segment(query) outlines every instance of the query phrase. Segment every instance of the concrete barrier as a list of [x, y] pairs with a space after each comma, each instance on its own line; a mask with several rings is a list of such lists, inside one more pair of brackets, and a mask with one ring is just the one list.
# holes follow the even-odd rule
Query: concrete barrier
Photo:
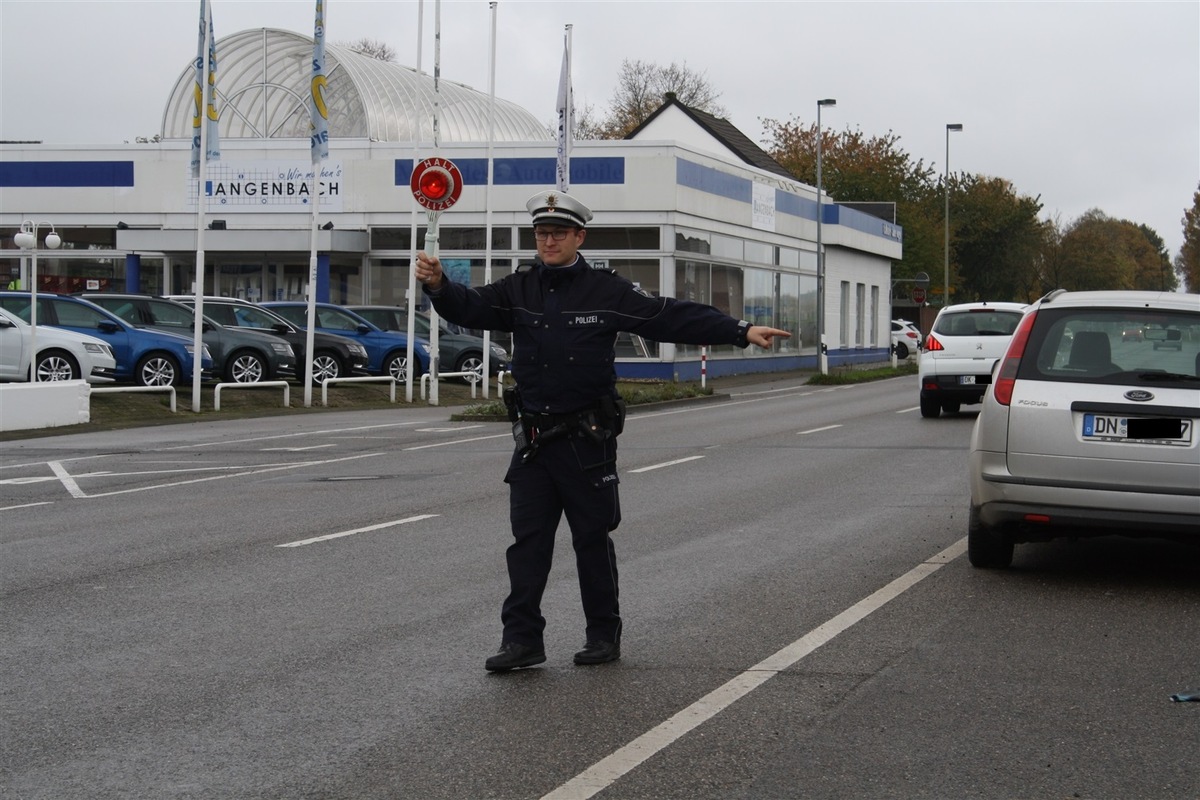
[[14, 384], [0, 384], [0, 432], [46, 428], [87, 423], [90, 421], [90, 386], [85, 380]]

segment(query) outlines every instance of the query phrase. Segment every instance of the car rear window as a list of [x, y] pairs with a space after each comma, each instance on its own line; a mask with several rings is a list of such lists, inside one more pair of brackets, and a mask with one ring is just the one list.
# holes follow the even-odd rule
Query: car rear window
[[1024, 312], [981, 309], [957, 312], [948, 312], [939, 316], [933, 329], [935, 333], [951, 336], [1011, 336], [1022, 318]]
[[1042, 309], [1038, 313], [1017, 377], [1043, 380], [1136, 385], [1152, 384], [1174, 386], [1200, 384], [1200, 313], [1173, 312], [1145, 309]]

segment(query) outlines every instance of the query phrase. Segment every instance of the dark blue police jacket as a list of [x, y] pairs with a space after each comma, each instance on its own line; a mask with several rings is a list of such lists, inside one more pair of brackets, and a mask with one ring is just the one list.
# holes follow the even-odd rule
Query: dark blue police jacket
[[581, 255], [568, 267], [550, 267], [538, 260], [490, 284], [475, 289], [449, 280], [445, 275], [437, 292], [426, 291], [436, 311], [449, 321], [469, 328], [505, 331], [513, 333], [512, 371], [527, 410], [543, 413], [567, 413], [591, 407], [604, 395], [615, 396], [615, 340], [620, 331], [635, 333], [653, 341], [701, 345], [734, 344], [745, 347], [746, 324], [707, 304], [642, 294], [629, 280], [605, 269], [592, 269]]

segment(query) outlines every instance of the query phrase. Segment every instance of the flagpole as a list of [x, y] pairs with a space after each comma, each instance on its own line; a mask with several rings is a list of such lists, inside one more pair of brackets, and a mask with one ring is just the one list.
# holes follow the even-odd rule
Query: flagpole
[[[418, 230], [418, 211], [419, 205], [414, 194], [412, 202], [410, 229], [410, 263], [407, 296], [408, 305], [407, 332], [408, 343], [407, 356], [408, 364], [413, 364], [415, 356], [415, 316], [420, 303], [418, 299], [415, 276]], [[411, 105], [410, 131], [413, 138], [413, 169], [414, 173], [420, 160], [419, 155], [421, 104], [424, 95], [421, 69], [423, 61], [422, 51], [423, 35], [423, 0], [418, 0], [418, 17], [414, 99]], [[406, 402], [413, 403], [413, 369], [408, 369], [406, 376]]]
[[203, 302], [205, 278], [205, 258], [204, 239], [206, 208], [207, 201], [205, 196], [207, 165], [209, 153], [208, 120], [210, 96], [211, 58], [213, 45], [211, 7], [205, 0], [201, 0], [201, 32], [198, 59], [201, 63], [199, 67], [200, 84], [197, 88], [196, 99], [197, 103], [196, 118], [199, 129], [199, 150], [192, 157], [199, 160], [196, 167], [197, 189], [196, 282], [194, 288], [194, 313], [192, 391], [192, 409], [195, 414], [201, 411], [201, 390], [203, 362]]
[[[434, 156], [439, 155], [440, 139], [439, 128], [440, 94], [441, 0], [435, 0], [434, 53], [433, 88], [433, 112], [432, 127]], [[439, 374], [440, 370], [439, 335], [440, 322], [436, 309], [431, 306], [429, 314], [430, 322], [430, 383], [429, 404], [436, 406], [439, 402]], [[427, 223], [426, 246], [432, 256], [437, 257], [439, 252], [437, 224], [441, 211], [427, 211]], [[410, 362], [410, 373], [414, 365]]]
[[[489, 125], [487, 145], [487, 181], [485, 189], [485, 239], [484, 285], [490, 284], [492, 277], [491, 265], [492, 261], [492, 200], [494, 144], [495, 134], [495, 79], [496, 57], [497, 15], [497, 2], [493, 0], [490, 4], [491, 14], [491, 24], [489, 66], [489, 96], [488, 117]], [[481, 376], [484, 400], [489, 399], [490, 362], [491, 350], [490, 330], [483, 330], [483, 352]]]
[[307, 294], [304, 385], [304, 407], [311, 407], [314, 372], [314, 357], [316, 316], [315, 311], [318, 264], [318, 250], [319, 212], [322, 163], [328, 155], [328, 114], [324, 98], [324, 91], [327, 87], [325, 71], [325, 0], [316, 0], [313, 42], [314, 51], [310, 87], [311, 142], [312, 180], [309, 193], [311, 205], [309, 275]]

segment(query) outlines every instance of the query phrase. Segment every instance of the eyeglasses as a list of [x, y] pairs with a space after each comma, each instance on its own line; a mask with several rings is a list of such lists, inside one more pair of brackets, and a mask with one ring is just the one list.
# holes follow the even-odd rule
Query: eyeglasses
[[536, 241], [543, 241], [550, 239], [557, 241], [563, 241], [572, 230], [567, 228], [559, 228], [551, 230], [535, 230], [534, 234]]

